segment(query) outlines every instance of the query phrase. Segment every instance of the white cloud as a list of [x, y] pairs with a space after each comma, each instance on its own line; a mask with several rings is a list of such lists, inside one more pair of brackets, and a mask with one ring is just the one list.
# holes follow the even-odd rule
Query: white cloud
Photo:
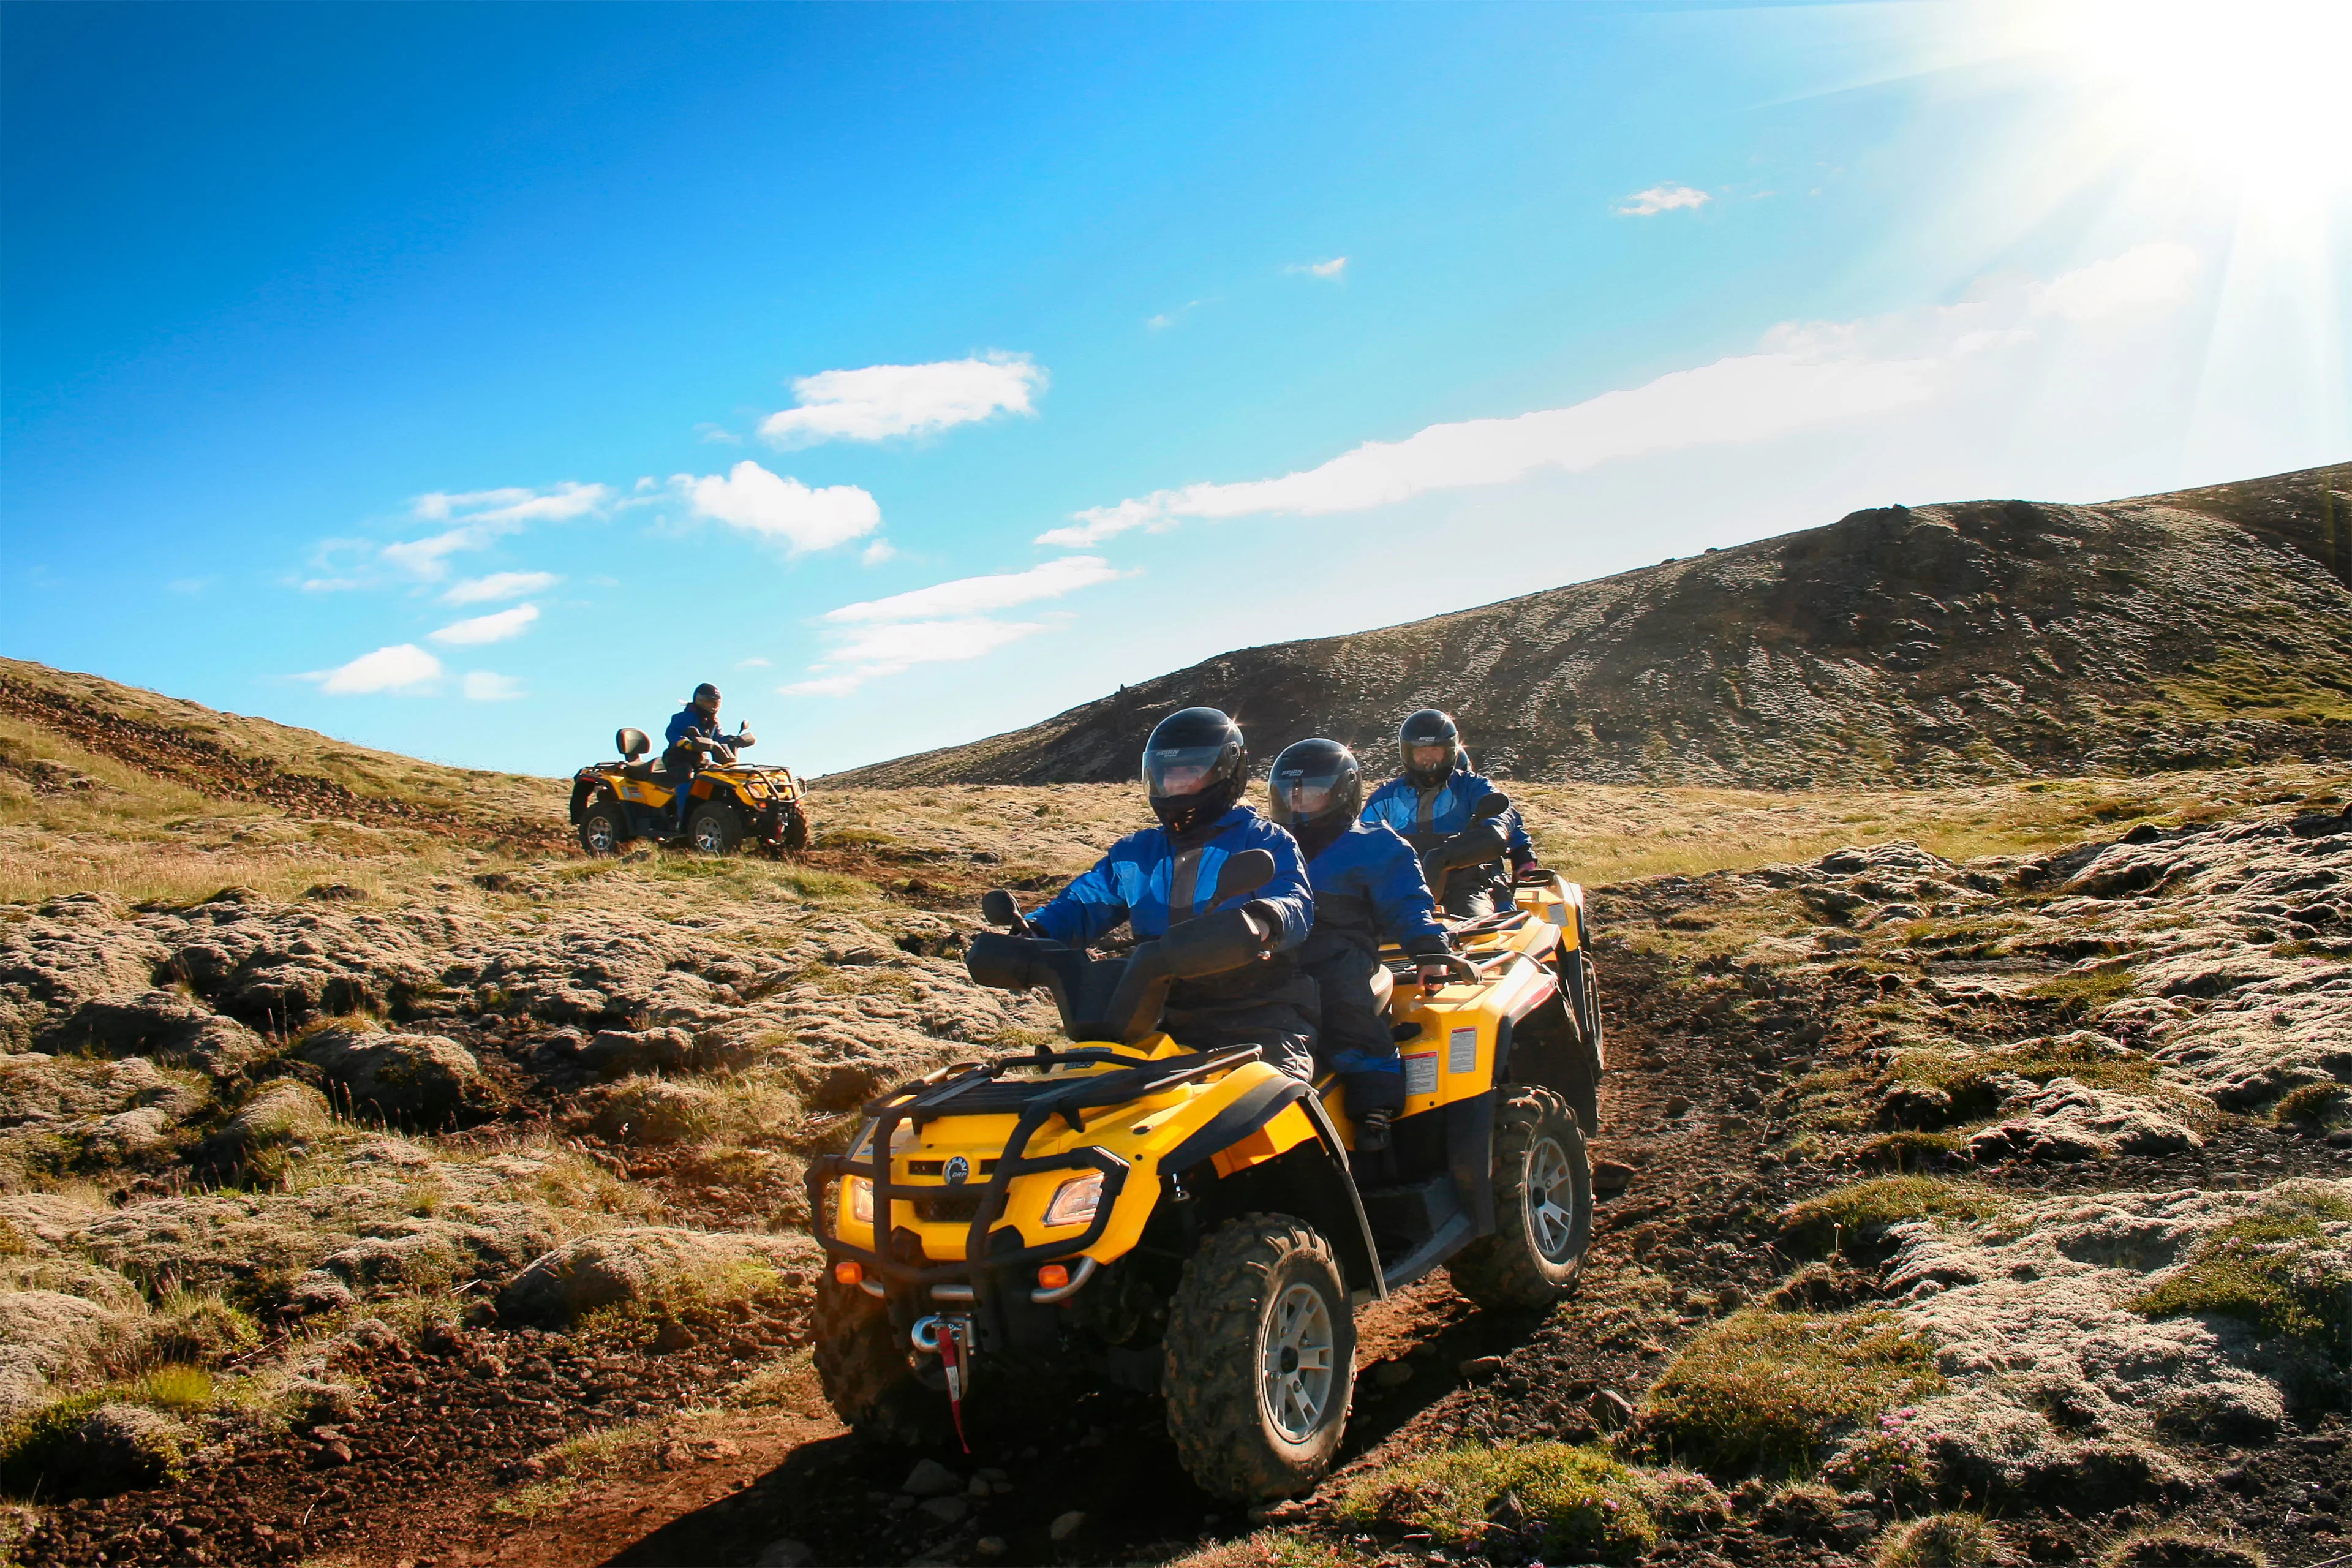
[[953, 580], [874, 601], [852, 604], [829, 612], [822, 618], [835, 624], [908, 621], [967, 616], [1064, 595], [1076, 590], [1130, 574], [1118, 572], [1099, 557], [1080, 555], [1047, 562], [1026, 571]]
[[303, 678], [319, 681], [323, 691], [339, 696], [417, 690], [438, 679], [443, 671], [439, 661], [432, 655], [410, 643], [383, 647], [362, 656], [332, 670], [313, 673]]
[[1962, 363], [2037, 339], [2036, 321], [2054, 316], [2074, 319], [2178, 305], [2197, 268], [2196, 255], [2179, 247], [2156, 245], [2072, 271], [2046, 283], [2011, 283], [1968, 303], [1866, 321], [1784, 324], [1767, 333], [1759, 352], [1662, 376], [1641, 387], [1607, 393], [1568, 407], [1429, 426], [1398, 442], [1369, 442], [1312, 468], [1269, 479], [1190, 485], [1077, 512], [1073, 525], [1041, 533], [1038, 544], [1082, 548], [1136, 528], [1166, 529], [1187, 518], [1215, 520], [1257, 514], [1318, 515], [1389, 505], [1434, 491], [1507, 483], [1545, 468], [1577, 473], [1613, 461], [1716, 445], [1752, 442], [1912, 407], [1936, 397]]
[[1620, 216], [1647, 216], [1678, 209], [1698, 209], [1712, 200], [1708, 193], [1685, 185], [1672, 184], [1662, 184], [1634, 194], [1614, 209]]
[[860, 554], [860, 563], [865, 566], [871, 567], [882, 564], [897, 557], [899, 552], [886, 539], [877, 538], [869, 543]]
[[707, 444], [724, 444], [740, 446], [743, 442], [740, 436], [715, 424], [706, 422], [697, 425], [696, 429], [698, 440]]
[[545, 490], [511, 487], [472, 492], [432, 492], [414, 499], [411, 512], [420, 520], [454, 523], [452, 527], [420, 539], [387, 545], [379, 552], [383, 562], [425, 581], [438, 581], [448, 574], [447, 557], [457, 552], [483, 549], [497, 539], [544, 521], [563, 521], [603, 511], [615, 498], [610, 486], [567, 481]]
[[1047, 384], [1046, 373], [1024, 354], [992, 353], [984, 357], [909, 365], [880, 365], [824, 372], [792, 383], [800, 406], [772, 415], [761, 426], [761, 435], [780, 445], [797, 446], [835, 439], [871, 440], [931, 432], [987, 418], [998, 413], [1034, 414], [1034, 398]]
[[670, 485], [688, 500], [698, 514], [761, 536], [785, 540], [795, 552], [823, 550], [873, 532], [881, 523], [880, 509], [872, 495], [859, 487], [844, 485], [814, 489], [794, 479], [778, 476], [748, 458], [736, 464], [727, 477], [675, 475]]
[[2071, 271], [2030, 291], [2033, 311], [2080, 321], [2105, 319], [2142, 310], [2174, 306], [2186, 300], [2202, 266], [2195, 250], [2179, 243], [2156, 243]]
[[772, 662], [763, 658], [752, 657], [737, 661], [736, 668], [771, 668]]
[[863, 626], [811, 668], [814, 679], [778, 689], [782, 695], [843, 696], [869, 680], [900, 673], [919, 664], [971, 660], [1047, 629], [1046, 622], [1001, 622], [979, 616], [945, 619], [891, 622]]
[[481, 701], [499, 701], [519, 700], [528, 695], [518, 678], [487, 671], [472, 671], [464, 675], [461, 684], [463, 694], [467, 700]]
[[841, 630], [824, 658], [810, 668], [810, 679], [778, 689], [786, 695], [845, 695], [868, 680], [897, 674], [918, 665], [973, 659], [1045, 630], [1066, 615], [1015, 623], [992, 618], [985, 613], [1059, 597], [1079, 589], [1135, 574], [1118, 572], [1099, 557], [1074, 556], [1049, 562], [1026, 571], [959, 579], [873, 601], [851, 604], [827, 613], [822, 619]]
[[359, 581], [347, 578], [312, 578], [303, 580], [299, 584], [300, 591], [307, 593], [326, 593], [356, 590], [363, 585]]
[[448, 646], [478, 646], [507, 640], [522, 635], [541, 615], [535, 605], [524, 604], [509, 609], [463, 620], [429, 633], [431, 640]]
[[1341, 280], [1349, 258], [1344, 255], [1323, 261], [1288, 265], [1284, 269], [1286, 274], [1308, 276], [1324, 280]]
[[541, 592], [560, 583], [562, 579], [555, 574], [544, 572], [503, 572], [459, 581], [441, 595], [442, 602], [452, 605], [494, 603]]

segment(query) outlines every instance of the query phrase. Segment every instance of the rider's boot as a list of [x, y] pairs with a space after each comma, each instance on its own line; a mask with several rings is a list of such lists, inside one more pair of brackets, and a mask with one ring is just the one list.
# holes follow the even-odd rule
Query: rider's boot
[[1355, 1152], [1369, 1154], [1385, 1152], [1390, 1146], [1392, 1112], [1387, 1107], [1368, 1110], [1355, 1119]]

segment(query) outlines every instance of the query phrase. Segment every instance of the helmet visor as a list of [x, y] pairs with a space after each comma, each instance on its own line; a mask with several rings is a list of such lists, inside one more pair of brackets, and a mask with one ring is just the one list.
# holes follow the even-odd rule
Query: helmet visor
[[1409, 765], [1416, 769], [1433, 771], [1448, 766], [1451, 749], [1447, 744], [1441, 742], [1431, 744], [1413, 744], [1408, 750]]
[[1179, 797], [1197, 794], [1213, 784], [1226, 748], [1217, 745], [1148, 750], [1144, 756], [1142, 773], [1148, 792], [1155, 797]]
[[1339, 779], [1336, 773], [1318, 775], [1292, 774], [1273, 780], [1272, 787], [1284, 808], [1291, 815], [1301, 819], [1311, 818], [1328, 808], [1338, 789]]

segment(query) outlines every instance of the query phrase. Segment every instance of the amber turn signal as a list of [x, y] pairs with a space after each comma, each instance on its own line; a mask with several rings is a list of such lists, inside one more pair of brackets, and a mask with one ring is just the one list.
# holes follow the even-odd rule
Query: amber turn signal
[[839, 1283], [845, 1286], [855, 1286], [861, 1283], [863, 1277], [862, 1264], [855, 1260], [843, 1260], [836, 1263], [834, 1269], [835, 1277]]
[[1058, 1289], [1067, 1285], [1070, 1278], [1069, 1270], [1062, 1264], [1054, 1263], [1041, 1266], [1036, 1278], [1040, 1288], [1047, 1289]]

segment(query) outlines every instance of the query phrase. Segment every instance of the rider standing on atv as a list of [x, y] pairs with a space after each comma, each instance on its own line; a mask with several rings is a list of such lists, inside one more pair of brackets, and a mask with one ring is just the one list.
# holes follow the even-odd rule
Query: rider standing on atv
[[705, 682], [698, 685], [688, 703], [668, 721], [666, 732], [665, 768], [674, 781], [677, 834], [685, 834], [692, 801], [688, 787], [701, 765], [705, 742], [723, 742], [718, 717], [721, 702], [720, 690], [712, 683]]
[[1415, 852], [1393, 829], [1357, 820], [1364, 798], [1360, 767], [1349, 749], [1334, 741], [1318, 738], [1297, 742], [1279, 754], [1269, 775], [1270, 816], [1297, 839], [1314, 893], [1317, 919], [1298, 962], [1321, 992], [1322, 1059], [1340, 1079], [1359, 1151], [1370, 1153], [1388, 1147], [1390, 1123], [1407, 1103], [1402, 1068], [1390, 1024], [1373, 992], [1381, 943], [1394, 940], [1419, 961], [1419, 980], [1424, 987], [1444, 981], [1451, 947]]
[[[1361, 819], [1368, 824], [1385, 824], [1423, 851], [1470, 826], [1475, 805], [1495, 787], [1465, 764], [1459, 731], [1450, 714], [1426, 708], [1411, 715], [1401, 727], [1399, 743], [1403, 773], [1377, 789], [1364, 806]], [[1447, 879], [1442, 900], [1446, 914], [1458, 919], [1475, 919], [1493, 913], [1512, 879], [1496, 861], [1485, 867], [1458, 867]], [[1507, 812], [1507, 847], [1516, 876], [1540, 875], [1532, 846], [1516, 809]]]
[[1231, 855], [1255, 848], [1267, 850], [1276, 863], [1275, 877], [1240, 905], [1262, 944], [1260, 960], [1224, 973], [1179, 981], [1170, 993], [1161, 1026], [1179, 1042], [1197, 1049], [1251, 1044], [1263, 1046], [1266, 1063], [1311, 1083], [1317, 1035], [1316, 985], [1297, 968], [1295, 954], [1314, 921], [1314, 900], [1298, 846], [1290, 835], [1240, 801], [1247, 781], [1245, 748], [1240, 727], [1218, 709], [1191, 707], [1163, 720], [1150, 734], [1143, 756], [1142, 779], [1160, 824], [1119, 839], [1096, 866], [1028, 918], [1032, 928], [1052, 940], [1083, 948], [1126, 921], [1139, 940], [1157, 939], [1171, 925], [1212, 912], [1219, 869]]

